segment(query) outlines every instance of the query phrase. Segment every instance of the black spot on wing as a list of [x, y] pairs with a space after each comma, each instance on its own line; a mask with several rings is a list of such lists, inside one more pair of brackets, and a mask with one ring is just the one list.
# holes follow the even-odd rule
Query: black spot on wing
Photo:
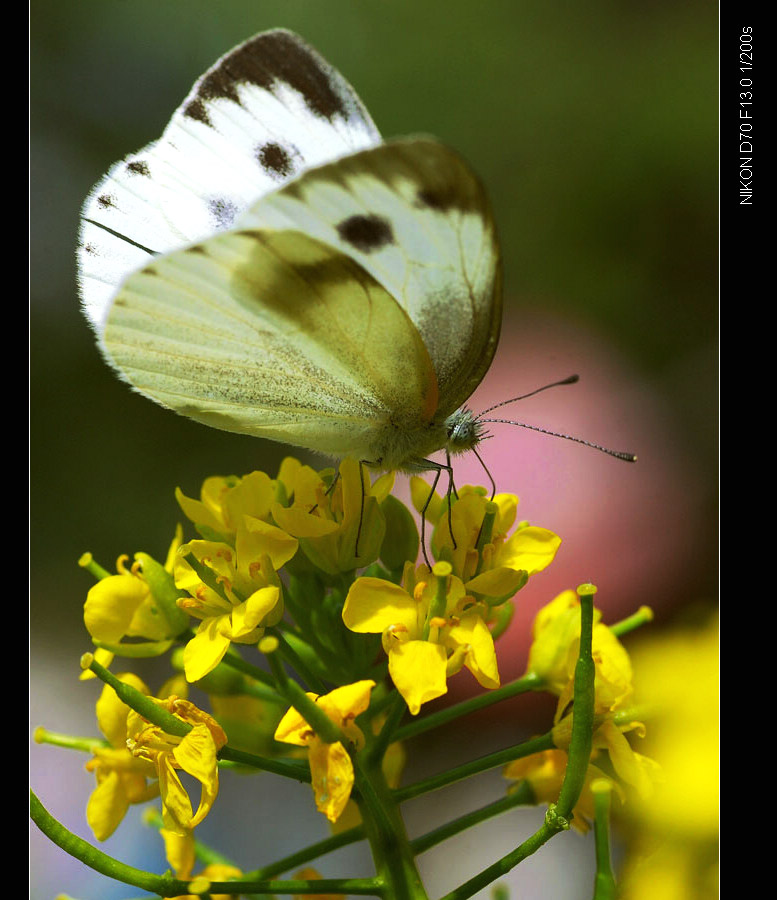
[[339, 237], [361, 252], [370, 253], [394, 242], [393, 232], [389, 221], [374, 214], [368, 215], [354, 215], [340, 222], [336, 227]]
[[135, 175], [140, 175], [146, 177], [150, 177], [150, 172], [147, 162], [140, 160], [135, 160], [127, 164], [126, 169], [128, 173]]
[[114, 208], [116, 205], [115, 197], [111, 195], [107, 194], [102, 194], [97, 199], [97, 203], [100, 208], [106, 209], [110, 208]]
[[208, 208], [210, 216], [214, 221], [217, 228], [222, 229], [226, 229], [231, 226], [237, 216], [238, 210], [237, 206], [231, 201], [225, 198], [213, 198], [208, 201]]
[[331, 120], [338, 114], [347, 117], [348, 112], [341, 97], [333, 86], [329, 70], [311, 49], [289, 32], [279, 30], [260, 34], [237, 47], [201, 78], [196, 87], [196, 97], [184, 108], [184, 115], [210, 125], [207, 113], [207, 104], [218, 99], [226, 99], [236, 103], [240, 102], [237, 87], [242, 84], [252, 84], [272, 92], [279, 83], [286, 84], [300, 94], [309, 110], [318, 116]]
[[291, 156], [279, 143], [269, 142], [259, 147], [256, 153], [257, 158], [265, 171], [272, 176], [286, 177], [293, 173], [294, 168]]
[[433, 188], [425, 188], [418, 191], [416, 197], [416, 207], [431, 209], [443, 213], [453, 210], [467, 211], [472, 208], [471, 199], [461, 193], [454, 184], [440, 185]]

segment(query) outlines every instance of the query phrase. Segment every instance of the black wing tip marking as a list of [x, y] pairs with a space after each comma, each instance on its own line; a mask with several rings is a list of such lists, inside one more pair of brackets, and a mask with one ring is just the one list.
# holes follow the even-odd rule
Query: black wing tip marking
[[207, 111], [208, 103], [218, 99], [226, 99], [239, 104], [240, 100], [237, 88], [240, 84], [251, 84], [272, 92], [278, 82], [286, 84], [301, 95], [307, 107], [313, 114], [331, 121], [338, 115], [348, 119], [350, 111], [343, 96], [333, 84], [333, 72], [318, 54], [293, 32], [283, 29], [277, 29], [259, 34], [239, 45], [223, 57], [197, 82], [191, 99], [184, 105], [183, 114], [208, 126], [212, 126]]

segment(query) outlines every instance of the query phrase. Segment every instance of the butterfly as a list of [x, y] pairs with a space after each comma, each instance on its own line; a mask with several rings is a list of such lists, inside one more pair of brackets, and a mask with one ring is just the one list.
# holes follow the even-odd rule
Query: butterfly
[[183, 415], [216, 428], [276, 440], [338, 458], [350, 456], [378, 469], [416, 472], [442, 468], [427, 457], [440, 449], [452, 454], [476, 447], [484, 426], [463, 404], [482, 380], [495, 354], [502, 316], [501, 254], [492, 210], [481, 181], [457, 153], [428, 136], [383, 140], [364, 105], [344, 78], [295, 33], [280, 29], [257, 34], [223, 56], [198, 79], [159, 139], [113, 166], [84, 203], [77, 257], [82, 306], [107, 362], [141, 394]]

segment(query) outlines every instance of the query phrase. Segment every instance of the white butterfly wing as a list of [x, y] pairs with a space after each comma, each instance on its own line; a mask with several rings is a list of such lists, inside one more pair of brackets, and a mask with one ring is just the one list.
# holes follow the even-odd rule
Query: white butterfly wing
[[309, 168], [379, 143], [381, 137], [361, 101], [346, 80], [297, 35], [283, 29], [258, 34], [226, 54], [197, 81], [189, 95], [173, 116], [161, 138], [114, 166], [85, 201], [78, 254], [79, 276], [84, 311], [100, 334], [112, 295], [125, 275], [148, 262], [151, 256], [164, 253], [230, 227], [238, 215], [260, 197]]
[[474, 173], [456, 153], [432, 139], [420, 138], [388, 142], [304, 173], [284, 187], [260, 199], [238, 221], [240, 227], [300, 229], [351, 256], [401, 304], [416, 325], [430, 356], [438, 380], [440, 413], [446, 415], [457, 409], [480, 383], [494, 356], [501, 323], [501, 259], [494, 220], [486, 193]]
[[270, 438], [331, 454], [375, 460], [397, 441], [419, 445], [438, 404], [436, 381], [426, 347], [408, 315], [390, 294], [351, 258], [299, 231], [228, 231], [206, 241], [158, 258], [126, 280], [111, 306], [104, 334], [106, 351], [123, 376], [142, 393], [180, 413], [218, 428]]

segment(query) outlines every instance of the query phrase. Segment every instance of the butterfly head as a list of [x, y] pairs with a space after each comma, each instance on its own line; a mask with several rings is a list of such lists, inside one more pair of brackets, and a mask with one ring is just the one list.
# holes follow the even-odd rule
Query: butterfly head
[[445, 426], [447, 434], [446, 449], [451, 455], [460, 454], [472, 450], [486, 435], [486, 430], [473, 412], [466, 407], [461, 407], [445, 419]]

